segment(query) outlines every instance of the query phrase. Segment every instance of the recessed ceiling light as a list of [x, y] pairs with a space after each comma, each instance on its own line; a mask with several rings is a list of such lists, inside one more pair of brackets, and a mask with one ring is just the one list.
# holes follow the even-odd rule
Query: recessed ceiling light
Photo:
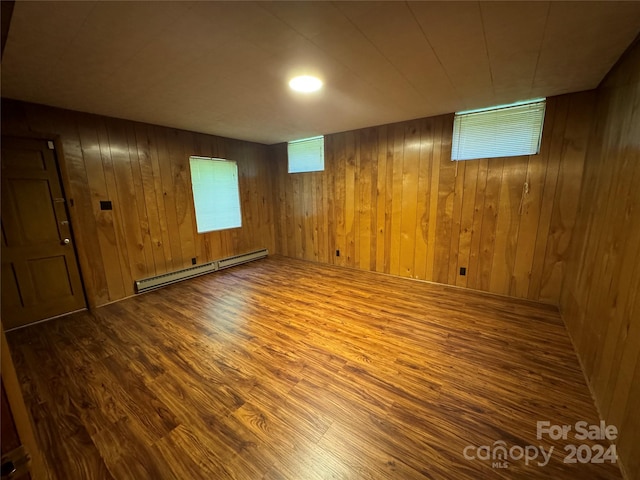
[[318, 91], [323, 86], [323, 82], [319, 79], [315, 77], [307, 75], [298, 76], [290, 80], [289, 84], [290, 88], [298, 92], [307, 93]]

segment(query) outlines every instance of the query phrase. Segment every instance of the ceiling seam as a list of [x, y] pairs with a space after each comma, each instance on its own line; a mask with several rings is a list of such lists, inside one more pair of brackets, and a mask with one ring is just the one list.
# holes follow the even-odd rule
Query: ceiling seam
[[[76, 32], [76, 34], [67, 44], [61, 52], [52, 68], [53, 71], [58, 64], [59, 64], [61, 59], [66, 53], [69, 45], [73, 44], [90, 17], [98, 7], [99, 3], [96, 3], [87, 14], [80, 25]], [[171, 25], [167, 24], [161, 28], [160, 32], [145, 43], [137, 50], [129, 55], [126, 59], [121, 62], [121, 65], [126, 65], [148, 46], [152, 44], [153, 39], [161, 36], [162, 32], [167, 30], [176, 23], [175, 18], [174, 21]], [[194, 7], [194, 5], [189, 5], [184, 12], [185, 13], [178, 18], [182, 18], [188, 14]], [[110, 77], [111, 73], [104, 73], [97, 78], [101, 81]], [[159, 85], [163, 79], [159, 78], [154, 85]], [[186, 1], [184, 5], [187, 5]]]
[[335, 2], [331, 2], [340, 12], [343, 16], [362, 36], [381, 56], [383, 58], [387, 61], [401, 77], [405, 79], [405, 80], [419, 96], [429, 102], [429, 99], [424, 96], [416, 87], [404, 74], [376, 45], [341, 9], [335, 5]]
[[[360, 79], [374, 90], [383, 94], [385, 93], [360, 75], [347, 64], [346, 64], [338, 58], [330, 54], [320, 45], [319, 45], [306, 35], [290, 24], [278, 15], [267, 8], [261, 3], [261, 2], [257, 2], [258, 5], [271, 15], [317, 48], [322, 51], [324, 55], [331, 58], [345, 69]], [[351, 21], [335, 4], [335, 2], [330, 2], [332, 6], [338, 10], [342, 16], [358, 30], [368, 42], [372, 44], [384, 59], [397, 71], [397, 69], [393, 63], [388, 60], [357, 27]], [[404, 77], [404, 76], [399, 72]]]
[[78, 38], [83, 27], [87, 22], [90, 16], [97, 7], [95, 3], [87, 13], [72, 39], [69, 40], [64, 47], [60, 50], [60, 54], [57, 56], [56, 60], [52, 65], [49, 72], [51, 78], [51, 73], [55, 70], [61, 59], [66, 53], [70, 45], [74, 43], [76, 38]]
[[547, 28], [549, 22], [551, 6], [551, 2], [547, 2], [547, 13], [545, 18], [545, 22], [541, 38], [533, 74], [530, 87], [529, 94], [531, 96], [534, 88], [535, 80], [537, 75], [540, 58], [542, 53], [542, 49], [544, 42], [546, 36]]
[[[156, 35], [152, 36], [149, 36], [147, 41], [142, 43], [140, 47], [136, 50], [129, 53], [128, 58], [121, 60], [121, 66], [127, 65], [132, 61], [142, 52], [155, 41], [156, 38], [162, 37], [164, 32], [165, 32], [175, 25], [187, 15], [194, 7], [194, 5], [189, 4], [183, 14], [173, 19], [173, 20], [170, 24], [168, 23], [162, 27], [158, 30]], [[109, 76], [109, 74], [104, 74], [101, 78], [105, 78]], [[179, 5], [187, 5], [187, 1]]]
[[[146, 9], [122, 2], [105, 9], [98, 4], [69, 6], [58, 12], [44, 4], [22, 9], [21, 21], [11, 27], [19, 42], [7, 45], [3, 75], [8, 97], [57, 107], [266, 143], [281, 137], [298, 138], [293, 134], [312, 127], [326, 132], [343, 131], [462, 110], [465, 100], [490, 105], [539, 96], [551, 96], [573, 91], [586, 81], [597, 82], [632, 34], [637, 36], [640, 3], [618, 7], [541, 3], [526, 8], [478, 1], [453, 4], [422, 5], [414, 0], [404, 0], [394, 5], [329, 3], [289, 4], [217, 5], [189, 3], [183, 8]], [[291, 71], [313, 66], [328, 74], [326, 92], [311, 100], [291, 94], [284, 79]], [[500, 81], [491, 90], [487, 82]], [[485, 62], [491, 58], [491, 73]]]
[[494, 78], [492, 68], [488, 45], [486, 33], [485, 22], [482, 9], [482, 6], [480, 2], [477, 2], [478, 7], [481, 21], [485, 50], [487, 57], [487, 61], [489, 69], [493, 97], [492, 101], [495, 101], [496, 91], [494, 82]]
[[441, 67], [446, 77], [458, 100], [461, 100], [458, 90], [452, 80], [447, 70], [432, 44], [431, 44], [425, 31], [417, 17], [415, 13], [408, 2], [405, 3], [407, 7], [419, 28], [425, 40], [431, 49], [434, 56], [437, 60]]

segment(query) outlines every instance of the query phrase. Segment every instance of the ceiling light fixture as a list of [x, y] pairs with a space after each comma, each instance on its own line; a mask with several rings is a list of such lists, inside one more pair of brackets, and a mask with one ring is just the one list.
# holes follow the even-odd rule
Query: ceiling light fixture
[[317, 91], [322, 88], [323, 82], [319, 79], [315, 77], [307, 75], [298, 76], [290, 80], [289, 83], [290, 88], [297, 92], [306, 93], [311, 93]]

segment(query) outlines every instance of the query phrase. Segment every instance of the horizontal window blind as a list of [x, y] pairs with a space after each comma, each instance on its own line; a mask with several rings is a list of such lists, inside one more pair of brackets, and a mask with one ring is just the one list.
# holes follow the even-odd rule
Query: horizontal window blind
[[288, 173], [294, 173], [320, 171], [324, 171], [324, 135], [315, 137], [288, 142]]
[[525, 103], [483, 110], [455, 114], [452, 144], [452, 160], [464, 160], [537, 154], [540, 148], [545, 109], [545, 99]]
[[241, 212], [237, 162], [214, 158], [190, 157], [191, 176], [196, 218], [197, 229], [198, 233], [241, 227]]

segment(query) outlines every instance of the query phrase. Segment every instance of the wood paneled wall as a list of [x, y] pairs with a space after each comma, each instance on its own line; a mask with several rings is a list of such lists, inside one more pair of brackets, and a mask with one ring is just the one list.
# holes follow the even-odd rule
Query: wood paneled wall
[[[557, 304], [568, 247], [574, 225], [595, 96], [593, 91], [548, 99], [542, 146], [540, 155], [457, 162], [450, 161], [453, 115], [433, 117], [325, 136], [325, 172], [287, 174], [286, 144], [270, 147], [275, 171], [274, 182], [277, 249], [282, 253], [293, 257], [416, 278]], [[459, 275], [460, 267], [466, 267], [466, 276]]]
[[[29, 135], [56, 139], [62, 151], [58, 155], [67, 198], [74, 200], [69, 209], [85, 287], [90, 305], [97, 306], [132, 295], [134, 280], [190, 266], [194, 256], [201, 263], [261, 248], [275, 249], [270, 175], [266, 147], [262, 145], [128, 121], [2, 99], [2, 133], [9, 135]], [[191, 155], [220, 157], [238, 161], [243, 221], [242, 228], [197, 235], [190, 178], [189, 159]], [[100, 210], [100, 200], [112, 200], [113, 211]]]
[[579, 211], [563, 286], [560, 307], [602, 417], [619, 428], [618, 451], [629, 479], [640, 480], [640, 41], [633, 46], [598, 88], [597, 123], [589, 145]]

